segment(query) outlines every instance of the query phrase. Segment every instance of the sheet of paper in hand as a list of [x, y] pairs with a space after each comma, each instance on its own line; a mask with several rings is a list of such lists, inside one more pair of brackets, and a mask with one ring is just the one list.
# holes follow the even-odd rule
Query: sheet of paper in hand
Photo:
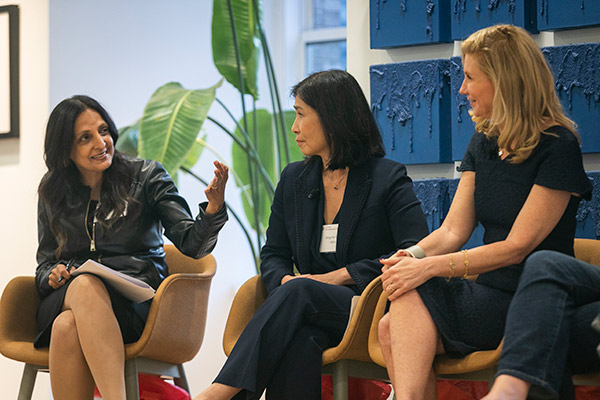
[[153, 298], [155, 294], [155, 290], [146, 283], [138, 279], [114, 270], [93, 260], [89, 259], [79, 266], [76, 270], [71, 273], [71, 276], [76, 276], [83, 273], [88, 273], [93, 274], [103, 279], [103, 281], [121, 293], [125, 297], [135, 302], [140, 303]]

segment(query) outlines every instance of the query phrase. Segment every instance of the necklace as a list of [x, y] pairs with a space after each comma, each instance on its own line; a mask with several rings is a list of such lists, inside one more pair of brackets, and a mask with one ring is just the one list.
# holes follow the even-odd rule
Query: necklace
[[346, 171], [338, 181], [337, 179], [337, 182], [332, 179], [331, 176], [332, 172], [330, 172], [327, 176], [328, 180], [332, 183], [334, 191], [339, 189], [339, 186], [343, 180], [343, 179], [347, 177], [347, 173]]

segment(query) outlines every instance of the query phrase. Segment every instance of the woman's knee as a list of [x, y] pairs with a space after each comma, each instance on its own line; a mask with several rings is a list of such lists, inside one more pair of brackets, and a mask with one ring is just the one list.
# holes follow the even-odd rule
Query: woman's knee
[[65, 304], [69, 307], [76, 304], [84, 306], [87, 305], [92, 305], [98, 301], [111, 301], [105, 285], [101, 279], [91, 274], [83, 274], [76, 277], [73, 282], [71, 282], [67, 290], [65, 300]]
[[50, 347], [62, 346], [68, 348], [75, 348], [72, 346], [79, 346], [79, 342], [77, 328], [74, 315], [71, 310], [65, 310], [58, 315], [55, 319], [52, 326], [51, 342]]
[[390, 329], [389, 314], [385, 314], [379, 322], [378, 327], [378, 337], [381, 347], [389, 347], [390, 343]]
[[523, 272], [521, 279], [522, 282], [527, 282], [539, 280], [557, 280], [563, 282], [570, 276], [571, 266], [579, 262], [574, 258], [558, 252], [546, 250], [542, 250], [534, 253], [526, 259]]
[[[278, 290], [279, 296], [283, 296], [288, 297], [297, 302], [299, 299], [306, 298], [305, 295], [309, 295], [315, 291], [315, 288], [319, 285], [323, 284], [310, 278], [297, 278], [289, 281], [282, 285]], [[310, 298], [311, 296], [307, 297]]]

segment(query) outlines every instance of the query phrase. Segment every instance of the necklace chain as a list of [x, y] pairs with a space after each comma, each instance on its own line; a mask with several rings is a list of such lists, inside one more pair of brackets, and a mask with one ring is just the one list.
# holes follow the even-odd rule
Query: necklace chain
[[334, 191], [339, 189], [339, 186], [343, 180], [344, 179], [347, 177], [347, 173], [344, 173], [341, 178], [338, 179], [337, 182], [333, 180], [331, 176], [333, 172], [329, 172], [326, 176], [327, 176], [328, 180], [332, 183]]

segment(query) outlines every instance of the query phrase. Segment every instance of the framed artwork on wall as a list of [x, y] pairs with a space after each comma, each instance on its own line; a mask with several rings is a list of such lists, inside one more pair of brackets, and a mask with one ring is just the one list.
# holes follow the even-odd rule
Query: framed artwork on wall
[[0, 6], [0, 139], [5, 138], [12, 138], [19, 137], [19, 24], [19, 9], [17, 5]]

